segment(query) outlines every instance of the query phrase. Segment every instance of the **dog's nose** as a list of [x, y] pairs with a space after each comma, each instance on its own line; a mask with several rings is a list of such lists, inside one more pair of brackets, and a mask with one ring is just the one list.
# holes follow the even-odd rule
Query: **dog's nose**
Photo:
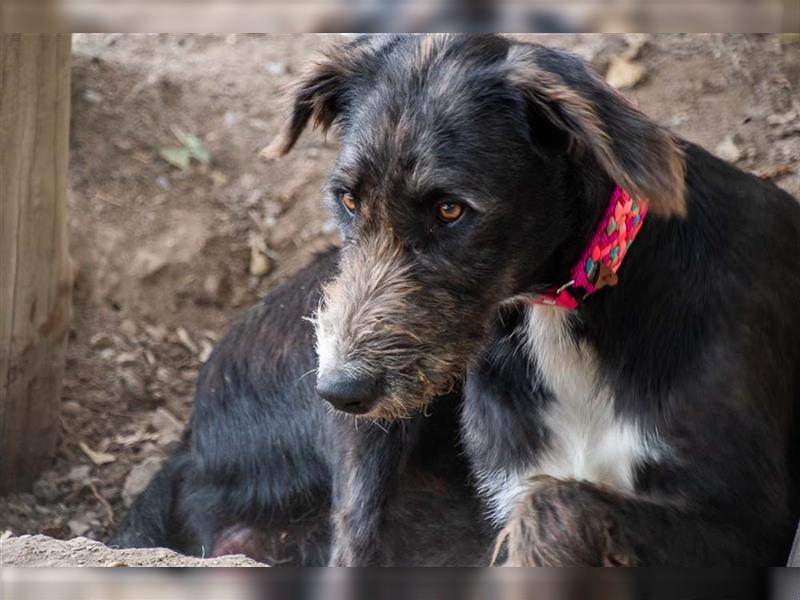
[[376, 378], [368, 375], [353, 375], [339, 371], [322, 374], [317, 380], [316, 392], [338, 410], [355, 414], [363, 414], [369, 411], [379, 396], [380, 381]]

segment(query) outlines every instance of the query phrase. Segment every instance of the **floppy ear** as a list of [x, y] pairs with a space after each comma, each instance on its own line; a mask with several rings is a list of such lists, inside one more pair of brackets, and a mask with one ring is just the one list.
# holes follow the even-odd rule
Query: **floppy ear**
[[640, 112], [574, 55], [536, 45], [519, 43], [511, 46], [506, 61], [507, 79], [525, 95], [531, 106], [555, 126], [569, 135], [572, 150], [588, 150], [612, 179], [632, 195], [646, 200], [652, 213], [665, 217], [684, 217], [686, 213], [685, 190], [685, 165], [683, 153], [673, 135]]
[[310, 120], [312, 120], [315, 127], [320, 126], [327, 131], [341, 112], [347, 84], [359, 71], [369, 51], [370, 46], [368, 38], [360, 38], [342, 46], [330, 48], [321, 59], [306, 69], [290, 92], [290, 109], [288, 118], [281, 131], [271, 143], [260, 152], [261, 156], [271, 160], [280, 158], [289, 152]]

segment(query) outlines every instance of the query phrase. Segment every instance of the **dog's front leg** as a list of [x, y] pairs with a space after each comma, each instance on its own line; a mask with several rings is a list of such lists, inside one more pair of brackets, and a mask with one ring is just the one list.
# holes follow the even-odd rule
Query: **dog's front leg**
[[592, 566], [635, 565], [639, 560], [626, 535], [625, 527], [620, 527], [615, 509], [616, 494], [600, 488], [588, 482], [556, 479], [548, 476], [538, 476], [530, 480], [525, 495], [517, 502], [507, 523], [497, 540], [497, 550], [504, 553], [506, 566]]
[[623, 493], [585, 481], [561, 480], [546, 476], [531, 478], [527, 492], [516, 504], [506, 526], [498, 538], [497, 547], [504, 556], [506, 566], [665, 566], [771, 564], [782, 557], [760, 555], [752, 549], [759, 541], [753, 533], [749, 536], [734, 523], [710, 518], [709, 513], [687, 499], [679, 501], [656, 500]]
[[387, 502], [396, 489], [397, 480], [406, 458], [410, 426], [408, 422], [382, 423], [378, 424], [362, 419], [356, 420], [342, 416], [337, 419], [333, 484], [332, 520], [333, 532], [330, 566], [375, 566], [387, 564], [391, 558], [387, 553], [381, 536]]

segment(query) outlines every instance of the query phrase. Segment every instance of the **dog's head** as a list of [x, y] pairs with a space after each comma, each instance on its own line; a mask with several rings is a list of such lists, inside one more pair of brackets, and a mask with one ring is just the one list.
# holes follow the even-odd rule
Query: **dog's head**
[[342, 146], [324, 193], [344, 236], [339, 275], [324, 289], [324, 300], [316, 316], [319, 393], [340, 410], [392, 419], [420, 411], [431, 398], [452, 389], [478, 351], [499, 304], [557, 282], [568, 273], [569, 262], [604, 207], [595, 203], [598, 197], [606, 198], [615, 182], [650, 202], [651, 213], [667, 218], [684, 214], [682, 155], [672, 137], [626, 102], [574, 56], [535, 45], [517, 43], [499, 36], [401, 36], [359, 39], [334, 50], [302, 76], [294, 92], [291, 113], [284, 130], [264, 152], [272, 158], [288, 153], [308, 121], [335, 130]]

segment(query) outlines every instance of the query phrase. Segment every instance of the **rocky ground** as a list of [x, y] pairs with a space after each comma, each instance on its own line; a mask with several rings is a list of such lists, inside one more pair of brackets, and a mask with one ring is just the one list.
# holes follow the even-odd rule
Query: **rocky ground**
[[97, 541], [81, 537], [65, 540], [59, 540], [42, 535], [25, 535], [17, 537], [12, 537], [0, 542], [0, 555], [3, 565], [11, 565], [21, 567], [51, 567], [57, 565], [67, 565], [81, 567], [155, 567], [159, 566], [182, 567], [248, 567], [265, 566], [242, 555], [227, 556], [218, 558], [203, 558], [188, 557], [166, 549], [112, 549]]
[[[76, 272], [75, 307], [63, 393], [62, 439], [56, 459], [30, 492], [0, 498], [0, 562], [8, 564], [107, 564], [114, 561], [168, 565], [183, 560], [156, 550], [152, 556], [107, 552], [81, 538], [105, 539], [177, 441], [191, 410], [192, 389], [197, 371], [233, 316], [338, 238], [318, 199], [321, 180], [334, 155], [335, 142], [317, 132], [304, 135], [295, 150], [281, 163], [261, 163], [256, 154], [278, 128], [281, 113], [280, 91], [318, 48], [340, 37], [287, 36], [79, 35], [74, 40], [69, 225]], [[566, 36], [541, 36], [543, 42], [575, 50], [588, 59], [643, 110], [683, 136], [800, 196], [800, 40], [795, 36]], [[48, 545], [39, 537], [13, 538], [24, 533], [76, 540]]]

